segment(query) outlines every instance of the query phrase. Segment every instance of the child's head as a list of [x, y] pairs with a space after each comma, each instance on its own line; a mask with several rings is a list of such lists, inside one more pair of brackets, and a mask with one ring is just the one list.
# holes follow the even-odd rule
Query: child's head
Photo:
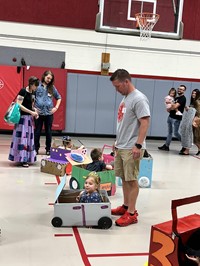
[[63, 136], [62, 139], [63, 146], [66, 147], [71, 148], [72, 144], [71, 142], [71, 138], [68, 136]]
[[97, 173], [95, 172], [90, 172], [87, 177], [86, 177], [84, 186], [85, 190], [89, 193], [91, 193], [95, 191], [98, 191], [100, 187], [100, 179]]
[[92, 150], [90, 154], [92, 160], [94, 161], [98, 161], [102, 159], [102, 153], [101, 149], [96, 148]]
[[176, 97], [176, 93], [177, 93], [175, 88], [171, 88], [169, 91], [168, 95], [172, 97]]

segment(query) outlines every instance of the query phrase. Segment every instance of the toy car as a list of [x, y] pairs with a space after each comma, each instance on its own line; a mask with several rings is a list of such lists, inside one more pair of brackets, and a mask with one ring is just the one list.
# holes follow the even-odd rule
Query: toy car
[[[72, 170], [71, 179], [70, 177], [69, 183], [70, 189], [75, 189], [73, 190], [79, 189], [84, 189], [85, 177], [91, 172], [85, 169], [85, 165], [73, 165]], [[105, 171], [97, 172], [100, 178], [100, 189], [108, 191], [107, 192], [108, 196], [111, 196], [115, 194], [116, 190], [116, 179], [115, 175], [114, 170], [107, 170]]]
[[101, 229], [107, 229], [112, 226], [111, 211], [111, 204], [108, 197], [106, 190], [100, 190], [103, 200], [103, 202], [99, 203], [80, 203], [76, 201], [76, 198], [82, 190], [67, 190], [63, 189], [65, 186], [66, 180], [66, 176], [64, 176], [61, 181], [61, 182], [57, 188], [56, 193], [56, 197], [54, 207], [54, 216], [51, 222], [54, 227], [69, 226], [93, 226], [97, 227]]
[[[105, 163], [108, 164], [113, 163], [114, 161], [114, 156], [113, 147], [109, 145], [105, 144], [102, 149], [103, 158]], [[108, 153], [104, 153], [105, 149], [108, 149], [112, 152]]]

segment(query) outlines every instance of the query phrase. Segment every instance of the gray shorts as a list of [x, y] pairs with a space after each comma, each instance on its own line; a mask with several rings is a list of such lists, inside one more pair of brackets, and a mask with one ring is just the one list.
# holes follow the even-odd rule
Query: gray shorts
[[122, 178], [123, 179], [125, 179], [125, 181], [130, 181], [137, 180], [138, 175], [139, 173], [139, 169], [140, 161], [143, 156], [144, 151], [142, 149], [140, 159], [136, 160], [133, 159], [132, 150], [130, 149], [117, 149], [116, 152], [115, 160], [114, 165], [115, 175]]

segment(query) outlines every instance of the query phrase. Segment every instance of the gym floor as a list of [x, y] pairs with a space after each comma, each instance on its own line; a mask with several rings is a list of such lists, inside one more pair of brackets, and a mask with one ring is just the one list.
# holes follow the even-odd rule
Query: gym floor
[[[160, 223], [171, 220], [171, 200], [199, 195], [200, 179], [200, 158], [194, 156], [198, 149], [193, 146], [190, 152], [190, 156], [182, 156], [177, 153], [181, 149], [179, 141], [173, 141], [169, 152], [159, 151], [157, 147], [165, 143], [160, 140], [147, 140], [147, 149], [153, 158], [152, 188], [141, 188], [137, 204], [139, 223], [122, 228], [115, 226], [114, 220], [118, 217], [112, 216], [113, 226], [107, 230], [94, 229], [81, 227], [64, 227], [56, 228], [51, 225], [54, 208], [55, 192], [58, 184], [55, 175], [40, 173], [40, 161], [46, 155], [38, 155], [37, 163], [27, 168], [16, 166], [8, 160], [9, 147], [11, 140], [11, 135], [0, 135], [0, 161], [1, 165], [0, 172], [0, 214], [0, 227], [1, 231], [0, 242], [0, 266], [52, 266], [56, 265], [63, 266], [79, 266], [86, 265], [98, 266], [107, 265], [124, 266], [128, 265], [141, 266], [147, 265], [150, 239], [151, 226]], [[94, 147], [102, 148], [104, 144], [112, 145], [115, 140], [111, 138], [73, 137], [74, 145], [79, 145], [79, 139], [89, 151]], [[178, 218], [195, 213], [200, 213], [200, 205], [196, 203], [178, 208]], [[122, 204], [122, 188], [117, 185], [116, 195], [110, 197], [112, 208]], [[42, 144], [41, 153], [44, 152], [44, 137], [42, 137]]]

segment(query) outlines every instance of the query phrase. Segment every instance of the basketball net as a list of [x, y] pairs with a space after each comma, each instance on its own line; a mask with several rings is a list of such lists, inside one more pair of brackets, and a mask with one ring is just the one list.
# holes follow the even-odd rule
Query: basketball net
[[152, 30], [155, 25], [157, 22], [160, 16], [160, 15], [157, 14], [144, 12], [145, 13], [139, 13], [135, 14], [136, 19], [137, 23], [136, 27], [139, 27], [140, 31], [140, 40], [142, 40], [142, 41], [150, 39], [151, 37]]

